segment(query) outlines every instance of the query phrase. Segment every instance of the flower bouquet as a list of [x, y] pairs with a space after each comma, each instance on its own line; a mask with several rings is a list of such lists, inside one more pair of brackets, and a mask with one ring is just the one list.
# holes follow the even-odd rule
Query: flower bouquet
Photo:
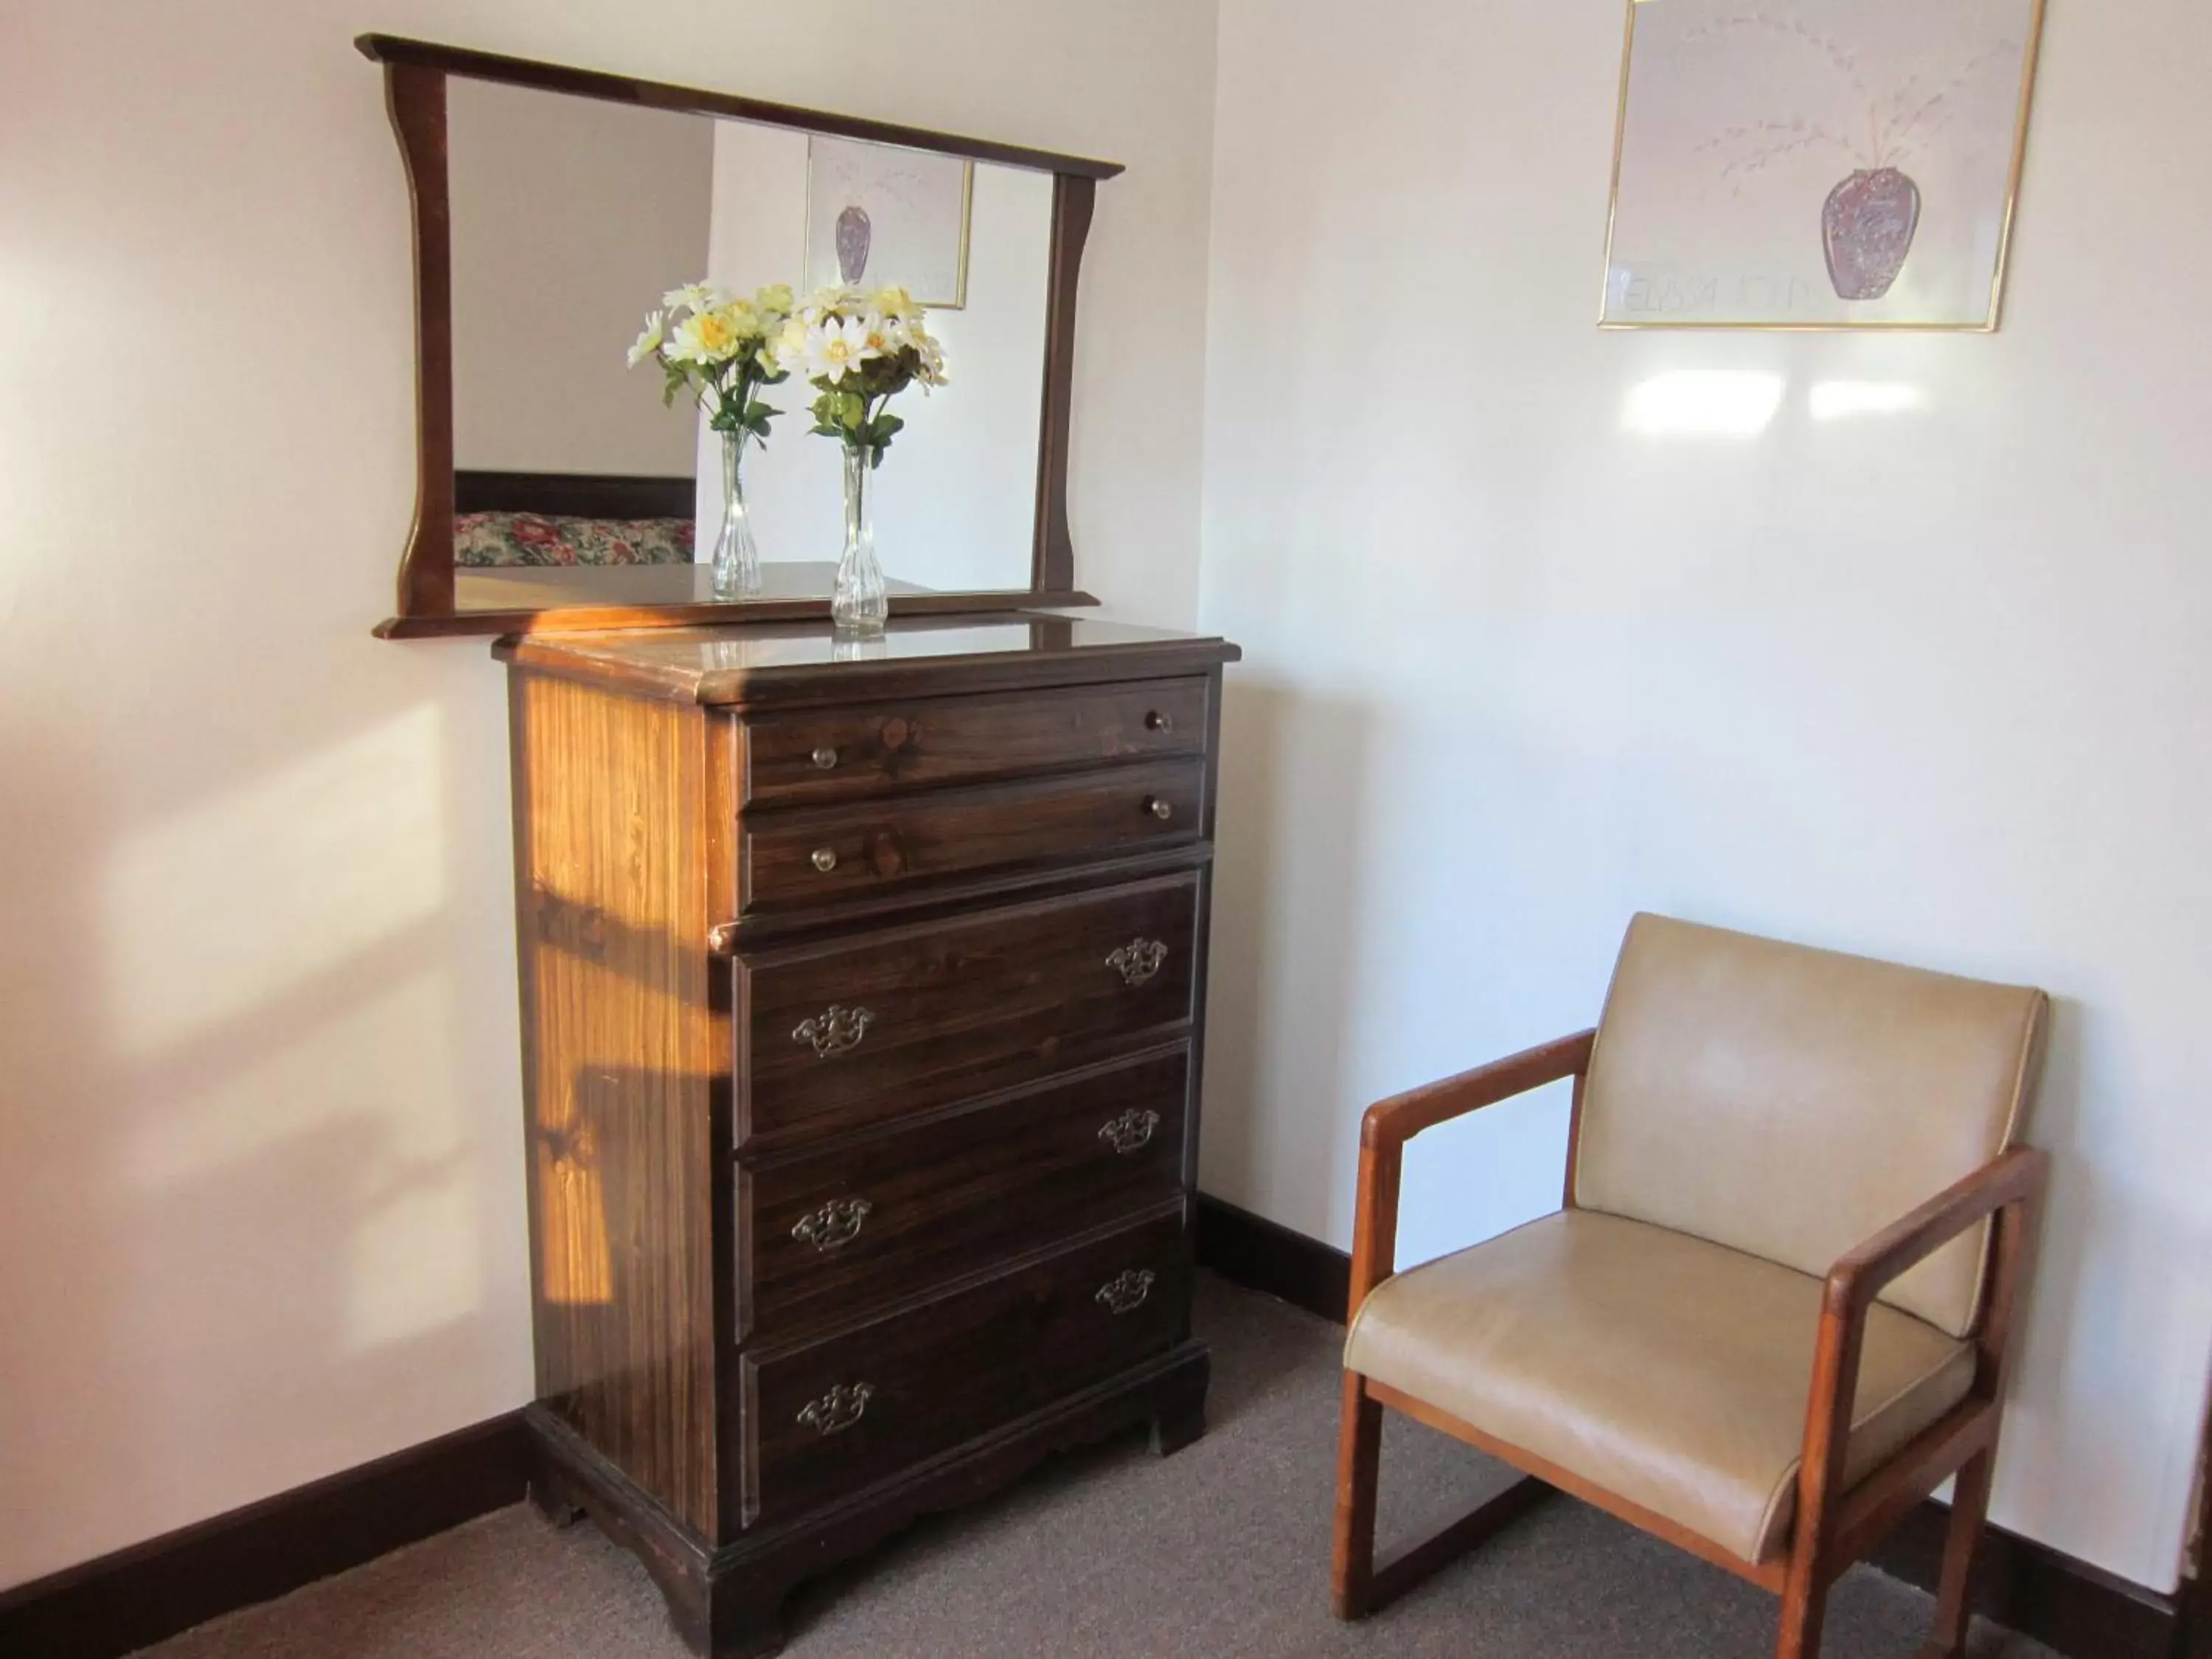
[[833, 595], [832, 617], [842, 629], [880, 632], [888, 618], [888, 595], [874, 550], [867, 482], [905, 422], [886, 407], [890, 398], [916, 383], [926, 391], [946, 384], [943, 348], [925, 329], [925, 312], [903, 289], [832, 287], [812, 293], [783, 323], [773, 343], [774, 362], [784, 373], [799, 372], [817, 389], [812, 432], [840, 440], [844, 454], [844, 543]]
[[633, 368], [650, 358], [665, 372], [664, 404], [684, 392], [695, 400], [722, 441], [723, 516], [713, 559], [713, 592], [720, 600], [751, 597], [762, 588], [759, 557], [744, 501], [741, 474], [743, 451], [748, 439], [764, 445], [776, 410], [758, 398], [759, 388], [787, 380], [787, 371], [777, 364], [770, 347], [790, 317], [793, 297], [787, 285], [764, 287], [748, 301], [702, 283], [691, 283], [669, 292], [629, 351]]

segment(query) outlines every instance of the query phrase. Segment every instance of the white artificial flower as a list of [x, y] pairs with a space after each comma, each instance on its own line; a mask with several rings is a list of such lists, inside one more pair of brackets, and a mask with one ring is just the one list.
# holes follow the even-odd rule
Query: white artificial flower
[[724, 302], [720, 290], [703, 282], [688, 283], [669, 291], [663, 297], [663, 304], [672, 310], [685, 309], [696, 313], [712, 311]]
[[933, 337], [917, 327], [911, 331], [910, 343], [918, 356], [919, 362], [915, 376], [915, 381], [922, 386], [926, 394], [931, 388], [945, 386], [948, 382], [945, 369], [945, 358], [941, 343]]
[[830, 319], [808, 331], [805, 352], [806, 378], [836, 385], [864, 362], [881, 354], [868, 343], [866, 324], [860, 319]]
[[843, 319], [857, 313], [866, 304], [863, 291], [852, 285], [833, 284], [818, 289], [809, 294], [796, 313], [810, 325], [819, 325], [829, 320]]
[[628, 355], [628, 366], [634, 368], [659, 352], [665, 338], [665, 313], [656, 311], [648, 315], [643, 330], [629, 349]]
[[878, 356], [896, 355], [910, 343], [909, 331], [904, 324], [894, 321], [880, 313], [871, 310], [862, 314], [856, 321], [872, 354]]

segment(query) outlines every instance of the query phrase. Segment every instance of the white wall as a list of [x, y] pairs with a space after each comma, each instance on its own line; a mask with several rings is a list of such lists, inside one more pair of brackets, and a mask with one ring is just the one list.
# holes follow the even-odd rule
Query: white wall
[[693, 422], [685, 405], [663, 406], [664, 376], [650, 367], [629, 368], [626, 350], [666, 289], [704, 275], [712, 203], [714, 123], [708, 118], [455, 77], [447, 86], [456, 466], [459, 468], [688, 477], [693, 468]]
[[[890, 577], [946, 592], [1028, 587], [1030, 578], [1050, 245], [1051, 174], [981, 163], [974, 168], [965, 307], [931, 309], [927, 325], [945, 345], [951, 386], [933, 394], [912, 387], [892, 404], [907, 423], [870, 483], [877, 546]], [[714, 282], [743, 293], [779, 282], [802, 290], [809, 149], [805, 133], [723, 119], [714, 124], [714, 213], [708, 271]], [[798, 375], [762, 394], [781, 413], [766, 451], [749, 444], [744, 465], [747, 502], [764, 563], [837, 560], [842, 540], [842, 446], [810, 433], [814, 388]], [[720, 438], [701, 416], [697, 432], [698, 559], [710, 562], [721, 524]]]
[[1188, 623], [1194, 602], [1204, 267], [1214, 21], [1211, 4], [1136, 0], [1112, 8], [994, 0], [761, 9], [695, 0], [556, 10], [519, 0], [253, 0], [185, 9], [87, 0], [9, 9], [1, 79], [0, 303], [0, 1585], [14, 1583], [511, 1408], [530, 1393], [502, 685], [482, 645], [374, 642], [413, 505], [411, 295], [405, 185], [376, 71], [347, 42], [371, 27], [1121, 159], [1132, 171], [1103, 189], [1085, 290], [1073, 483], [1081, 577], [1162, 623]]
[[[2183, 0], [2051, 8], [2003, 331], [1993, 337], [1599, 334], [1595, 323], [1622, 31], [1618, 4], [1409, 0], [1378, 27], [1324, 0], [1224, 0], [1219, 58], [1200, 623], [1246, 646], [1229, 696], [1203, 1175], [1207, 1189], [1304, 1232], [1348, 1241], [1358, 1113], [1374, 1098], [1589, 1022], [1626, 916], [1640, 906], [2051, 989], [2060, 1012], [2035, 1137], [2060, 1160], [1996, 1509], [2000, 1522], [2144, 1583], [2172, 1584], [2212, 1331], [2210, 878], [2212, 565], [2203, 546], [2204, 444], [2212, 417], [2212, 334], [2196, 301], [2212, 229], [2173, 192], [2211, 143], [2212, 15]], [[1419, 1142], [1408, 1172], [1404, 1245], [1419, 1260], [1557, 1203], [1565, 1103], [1539, 1098]], [[1814, 419], [1814, 389], [1839, 381], [1905, 386], [1917, 401], [1900, 412]], [[1737, 438], [1683, 430], [1702, 406], [1775, 398], [1771, 423]]]

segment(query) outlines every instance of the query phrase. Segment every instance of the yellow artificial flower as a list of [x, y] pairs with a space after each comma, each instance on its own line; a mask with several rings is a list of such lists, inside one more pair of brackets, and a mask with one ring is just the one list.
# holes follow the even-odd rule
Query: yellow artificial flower
[[763, 323], [751, 301], [736, 298], [717, 308], [714, 314], [730, 331], [734, 339], [745, 342], [758, 338], [764, 331]]
[[763, 288], [757, 291], [753, 305], [765, 315], [779, 318], [790, 314], [794, 304], [793, 291], [788, 284], [777, 283]]
[[765, 349], [773, 355], [774, 364], [780, 371], [792, 371], [802, 367], [805, 357], [808, 327], [801, 317], [794, 314], [785, 320]]
[[677, 325], [667, 353], [671, 357], [702, 365], [711, 365], [725, 362], [737, 355], [742, 343], [738, 333], [722, 312], [710, 311], [694, 313]]
[[915, 302], [905, 288], [893, 285], [878, 289], [872, 297], [872, 307], [890, 321], [903, 322], [917, 320], [922, 313], [922, 308]]

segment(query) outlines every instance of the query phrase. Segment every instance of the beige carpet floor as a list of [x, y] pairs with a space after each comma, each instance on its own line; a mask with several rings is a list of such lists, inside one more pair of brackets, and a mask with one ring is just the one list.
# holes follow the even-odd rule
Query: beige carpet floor
[[[1336, 1625], [1327, 1612], [1327, 1580], [1336, 1408], [1338, 1329], [1279, 1304], [1206, 1279], [1200, 1292], [1199, 1333], [1213, 1345], [1216, 1369], [1207, 1437], [1162, 1462], [1134, 1435], [1054, 1462], [991, 1503], [921, 1524], [872, 1556], [799, 1591], [789, 1608], [792, 1659], [1116, 1659], [1140, 1656], [1283, 1656], [1289, 1659], [1763, 1659], [1771, 1651], [1774, 1603], [1762, 1593], [1571, 1500], [1557, 1498], [1377, 1617], [1355, 1627]], [[684, 1653], [642, 1570], [586, 1525], [558, 1532], [520, 1505], [145, 1651], [169, 1659], [678, 1659]], [[1457, 1513], [1502, 1482], [1500, 1467], [1418, 1426], [1394, 1421], [1384, 1450], [1383, 1546]], [[1867, 1568], [1857, 1568], [1837, 1589], [1825, 1651], [1828, 1659], [1910, 1659], [1925, 1634], [1929, 1597]], [[1986, 1627], [1977, 1632], [1977, 1659], [2055, 1659], [2043, 1647]]]

